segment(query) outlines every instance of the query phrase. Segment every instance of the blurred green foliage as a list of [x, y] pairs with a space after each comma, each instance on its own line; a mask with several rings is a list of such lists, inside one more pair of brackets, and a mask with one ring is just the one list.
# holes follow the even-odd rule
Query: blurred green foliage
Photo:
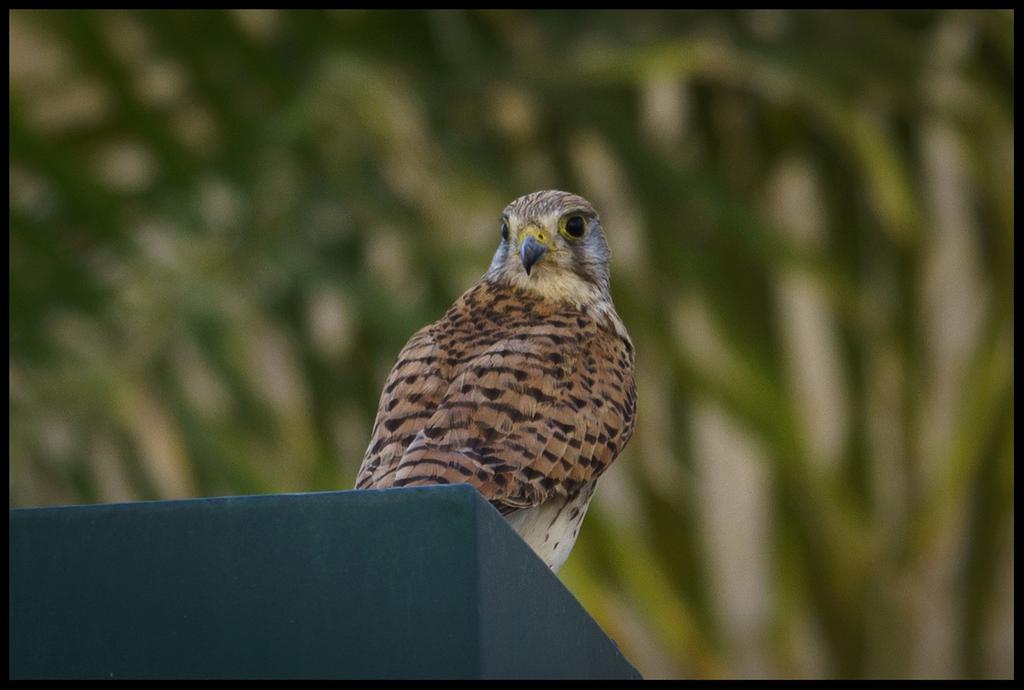
[[1013, 676], [1013, 15], [1010, 11], [812, 12], [16, 11], [10, 14], [10, 504], [16, 506], [349, 488], [363, 454], [383, 379], [409, 334], [436, 317], [484, 272], [498, 239], [498, 214], [507, 201], [535, 189], [560, 188], [583, 194], [601, 210], [613, 249], [613, 296], [637, 344], [640, 396], [637, 434], [603, 481], [563, 580], [646, 676]]

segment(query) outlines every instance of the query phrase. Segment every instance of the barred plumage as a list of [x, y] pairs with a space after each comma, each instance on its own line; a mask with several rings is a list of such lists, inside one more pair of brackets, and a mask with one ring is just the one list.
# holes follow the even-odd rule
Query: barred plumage
[[[503, 219], [518, 231], [502, 243], [489, 272], [454, 303], [441, 319], [416, 333], [402, 351], [385, 384], [368, 449], [357, 479], [357, 489], [459, 482], [470, 483], [498, 508], [549, 566], [557, 570], [569, 554], [598, 479], [628, 442], [633, 430], [636, 401], [633, 346], [607, 291], [607, 247], [596, 213], [584, 199], [561, 192], [541, 192], [519, 199], [508, 207]], [[530, 234], [547, 242], [544, 259], [531, 273], [512, 250], [523, 245]], [[589, 232], [576, 243], [571, 235], [556, 238], [552, 225], [575, 213], [589, 216]], [[584, 285], [574, 290], [574, 280]]]

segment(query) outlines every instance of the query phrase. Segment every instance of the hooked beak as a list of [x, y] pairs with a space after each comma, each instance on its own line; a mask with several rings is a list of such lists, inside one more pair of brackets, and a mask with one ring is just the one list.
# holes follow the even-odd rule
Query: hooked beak
[[522, 264], [528, 276], [534, 264], [546, 254], [548, 250], [547, 246], [531, 235], [527, 235], [521, 245], [520, 250], [520, 256]]

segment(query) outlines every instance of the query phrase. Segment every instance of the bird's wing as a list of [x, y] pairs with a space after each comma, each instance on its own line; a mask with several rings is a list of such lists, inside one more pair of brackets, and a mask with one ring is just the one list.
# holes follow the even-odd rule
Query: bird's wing
[[402, 456], [389, 486], [447, 483], [470, 483], [503, 512], [534, 506], [556, 495], [568, 496], [597, 477], [609, 466], [632, 434], [636, 400], [632, 345], [591, 321], [584, 327], [544, 324], [513, 337], [496, 342], [461, 367], [429, 419], [418, 419], [421, 427]]
[[434, 413], [448, 389], [446, 355], [438, 346], [433, 336], [433, 326], [427, 326], [412, 336], [401, 352], [384, 385], [369, 445], [357, 476], [356, 488], [389, 487], [402, 456], [424, 424]]

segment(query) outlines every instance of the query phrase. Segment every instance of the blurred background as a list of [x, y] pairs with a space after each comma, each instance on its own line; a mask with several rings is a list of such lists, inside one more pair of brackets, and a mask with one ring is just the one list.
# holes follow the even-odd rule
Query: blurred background
[[381, 386], [402, 345], [483, 274], [499, 239], [499, 211], [514, 197], [546, 187], [580, 192], [600, 209], [612, 248], [613, 295], [638, 351], [639, 410], [637, 434], [604, 478], [562, 579], [646, 677], [1013, 677], [1013, 13], [1009, 11], [870, 12], [14, 11], [10, 14], [10, 466], [10, 507], [351, 488], [366, 446]]

